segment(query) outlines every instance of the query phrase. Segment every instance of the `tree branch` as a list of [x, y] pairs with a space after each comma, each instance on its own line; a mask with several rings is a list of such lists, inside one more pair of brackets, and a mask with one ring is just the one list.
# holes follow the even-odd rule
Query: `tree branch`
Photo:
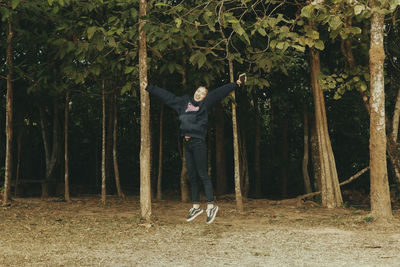
[[[339, 184], [341, 186], [345, 185], [351, 182], [359, 177], [369, 169], [371, 167], [367, 166], [369, 167], [366, 167], [352, 176], [348, 179]], [[297, 200], [303, 200], [307, 198], [313, 197], [317, 195], [321, 194], [321, 191], [319, 191], [315, 192], [306, 194], [296, 197]]]

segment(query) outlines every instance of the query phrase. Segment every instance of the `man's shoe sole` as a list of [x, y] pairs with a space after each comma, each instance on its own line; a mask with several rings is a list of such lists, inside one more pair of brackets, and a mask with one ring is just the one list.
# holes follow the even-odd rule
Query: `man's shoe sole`
[[215, 219], [219, 209], [218, 205], [216, 208], [216, 210], [214, 216], [209, 222], [206, 222], [206, 224], [211, 224]]
[[201, 212], [197, 213], [196, 215], [191, 218], [186, 220], [188, 222], [192, 221], [193, 220], [198, 216], [204, 212], [204, 209], [202, 209]]

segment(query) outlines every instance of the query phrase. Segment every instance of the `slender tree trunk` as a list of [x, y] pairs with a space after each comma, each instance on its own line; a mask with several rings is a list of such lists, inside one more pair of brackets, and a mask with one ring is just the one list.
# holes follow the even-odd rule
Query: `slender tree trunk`
[[400, 111], [400, 89], [399, 87], [396, 100], [394, 112], [393, 111], [392, 128], [391, 137], [394, 142], [397, 142], [398, 136], [399, 125]]
[[[181, 195], [181, 201], [184, 202], [189, 202], [190, 198], [189, 183], [189, 178], [186, 163], [185, 149], [184, 144], [178, 134], [178, 148], [180, 152], [181, 156], [182, 163], [180, 179]], [[183, 59], [182, 66], [183, 64], [182, 82], [182, 86], [186, 88], [187, 82], [187, 64], [186, 66], [187, 58], [185, 54], [182, 58]]]
[[306, 193], [310, 193], [312, 192], [309, 174], [308, 172], [309, 152], [309, 132], [308, 121], [308, 117], [305, 107], [303, 112], [304, 114], [304, 150], [302, 166], [303, 177], [305, 189]]
[[46, 132], [46, 114], [43, 107], [40, 107], [40, 113], [42, 136], [44, 146], [45, 154], [46, 171], [45, 172], [45, 181], [42, 185], [42, 198], [45, 198], [49, 196], [48, 188], [50, 180], [57, 164], [59, 151], [58, 137], [58, 108], [57, 97], [53, 97], [53, 119], [52, 142], [52, 150], [50, 154], [49, 141]]
[[241, 152], [240, 152], [242, 167], [241, 166], [242, 171], [243, 187], [243, 194], [247, 199], [250, 189], [250, 184], [248, 168], [247, 150], [246, 139], [245, 131], [241, 130]]
[[10, 18], [8, 20], [8, 25], [7, 48], [7, 65], [8, 69], [7, 80], [6, 110], [6, 146], [5, 169], [5, 178], [3, 200], [3, 205], [8, 205], [11, 189], [12, 167], [12, 159], [13, 155], [12, 152], [13, 130], [13, 88], [12, 79], [14, 70], [13, 65], [13, 48], [12, 46], [13, 30]]
[[216, 111], [215, 126], [216, 131], [215, 138], [215, 146], [216, 168], [216, 180], [218, 196], [219, 195], [225, 194], [227, 190], [227, 186], [226, 163], [226, 159], [224, 147], [224, 114], [223, 109], [221, 103], [217, 103], [215, 110]]
[[64, 139], [64, 143], [65, 147], [64, 152], [64, 159], [65, 163], [64, 170], [65, 168], [64, 179], [65, 186], [64, 191], [65, 199], [68, 203], [69, 202], [71, 201], [70, 197], [69, 184], [69, 163], [68, 142], [68, 129], [69, 123], [68, 125], [69, 119], [69, 111], [70, 93], [68, 89], [66, 92], [65, 113]]
[[106, 119], [108, 124], [106, 127], [106, 159], [105, 163], [106, 167], [106, 177], [108, 177], [110, 182], [112, 178], [112, 177], [111, 173], [113, 153], [113, 124], [114, 126], [113, 120], [114, 116], [113, 107], [113, 98], [112, 94], [107, 94], [106, 97], [106, 110], [107, 108], [106, 115]]
[[326, 116], [324, 96], [317, 76], [320, 74], [320, 60], [319, 53], [311, 47], [311, 78], [314, 100], [315, 112], [316, 130], [318, 142], [318, 147], [321, 170], [321, 184], [322, 188], [321, 192], [322, 200], [322, 206], [330, 208], [340, 207], [342, 204], [342, 199], [334, 157], [330, 141]]
[[161, 105], [160, 117], [160, 121], [159, 128], [160, 126], [159, 135], [159, 159], [158, 170], [157, 189], [157, 199], [159, 202], [162, 198], [162, 173], [163, 147], [163, 118], [164, 108], [164, 104]]
[[256, 98], [254, 101], [255, 117], [255, 133], [254, 140], [255, 138], [254, 147], [254, 161], [255, 183], [255, 194], [257, 197], [261, 197], [262, 191], [261, 173], [260, 154], [261, 132], [261, 121], [260, 114]]
[[281, 128], [282, 132], [281, 155], [281, 193], [283, 198], [287, 198], [287, 170], [289, 165], [288, 152], [288, 119], [284, 118], [281, 125], [283, 127]]
[[180, 181], [181, 189], [181, 200], [184, 204], [185, 203], [190, 201], [190, 195], [188, 183], [189, 180], [188, 173], [186, 166], [186, 162], [185, 149], [184, 144], [181, 140], [181, 138], [178, 138], [178, 148], [180, 152], [182, 161], [182, 166], [185, 166], [181, 168], [181, 173], [180, 177], [181, 177]]
[[114, 111], [113, 118], [114, 116], [113, 125], [113, 162], [115, 178], [117, 190], [118, 197], [123, 199], [126, 197], [125, 196], [122, 190], [120, 182], [120, 178], [118, 162], [117, 151], [117, 117], [118, 119], [117, 112], [117, 93], [114, 93], [113, 98]]
[[139, 13], [140, 17], [139, 22], [139, 75], [140, 87], [141, 109], [141, 138], [140, 161], [140, 196], [141, 212], [142, 218], [149, 222], [151, 218], [152, 211], [151, 210], [151, 194], [150, 173], [151, 169], [150, 160], [151, 160], [150, 155], [150, 115], [149, 108], [150, 110], [150, 101], [149, 96], [145, 89], [148, 83], [147, 78], [147, 61], [146, 38], [146, 34], [142, 29], [146, 22], [143, 18], [146, 16], [147, 2], [146, 0], [140, 0], [139, 5]]
[[15, 188], [14, 193], [14, 197], [17, 197], [18, 191], [18, 186], [20, 178], [20, 171], [21, 153], [21, 147], [23, 131], [23, 128], [22, 128], [19, 133], [17, 139], [17, 154], [18, 152], [17, 159], [16, 175]]
[[318, 147], [318, 141], [316, 133], [316, 129], [315, 120], [316, 119], [312, 120], [311, 129], [310, 144], [311, 142], [311, 153], [313, 168], [314, 179], [314, 183], [315, 191], [320, 191], [322, 190], [321, 181], [321, 169], [319, 155], [320, 155]]
[[[235, 96], [235, 90], [231, 94], [233, 99], [232, 106], [232, 115], [233, 133], [234, 167], [235, 194], [236, 198], [236, 206], [239, 211], [244, 211], [242, 197], [240, 175], [240, 166], [239, 147], [238, 132], [236, 103]], [[220, 28], [220, 32], [221, 36], [225, 42], [225, 47], [226, 57], [228, 60], [229, 72], [230, 78], [230, 82], [234, 82], [234, 76], [233, 63], [231, 59], [230, 60], [229, 44], [228, 40], [225, 35], [222, 28], [223, 23], [222, 21], [223, 19], [220, 15], [219, 20]], [[222, 2], [220, 10], [223, 10], [223, 2]]]
[[[392, 213], [388, 180], [386, 157], [386, 140], [385, 117], [384, 69], [383, 67], [385, 56], [383, 45], [384, 16], [377, 11], [373, 11], [371, 19], [371, 34], [369, 55], [370, 69], [370, 91], [371, 96], [370, 101], [370, 108], [371, 112], [370, 119], [370, 181], [371, 214], [378, 220], [392, 218]], [[370, 3], [372, 9], [377, 8], [376, 0], [372, 0]]]
[[387, 140], [387, 150], [389, 157], [395, 176], [398, 190], [400, 191], [400, 145], [397, 141], [398, 137], [399, 122], [400, 110], [400, 90], [399, 88], [396, 100], [395, 107], [393, 114], [392, 123], [392, 130], [390, 134], [390, 136]]
[[[341, 49], [342, 53], [345, 58], [349, 68], [352, 70], [357, 66], [357, 62], [356, 61], [353, 53], [352, 44], [350, 39], [342, 39], [341, 42]], [[368, 112], [369, 113], [370, 113], [369, 102], [369, 98], [366, 90], [364, 91], [363, 92], [360, 88], [358, 90], [363, 101], [365, 107]], [[346, 26], [351, 28], [352, 24], [352, 18], [350, 17], [346, 19]]]
[[104, 205], [106, 204], [106, 107], [105, 92], [105, 88], [104, 79], [102, 82], [102, 151], [101, 172], [102, 176], [101, 191], [101, 200]]
[[[233, 131], [233, 135], [234, 157], [234, 163], [235, 169], [234, 167], [235, 186], [236, 204], [237, 208], [239, 211], [243, 211], [243, 203], [241, 191], [240, 180], [240, 170], [239, 149], [238, 134], [237, 117], [236, 110], [235, 93], [234, 90], [231, 94], [233, 98], [232, 107], [232, 115]], [[232, 60], [229, 60], [229, 65], [230, 81], [234, 83], [233, 69], [233, 65]]]
[[101, 169], [101, 166], [99, 166], [99, 156], [98, 154], [100, 146], [100, 138], [98, 135], [96, 138], [96, 142], [94, 151], [95, 157], [95, 168], [94, 172], [95, 174], [94, 179], [95, 177], [94, 182], [96, 190], [96, 193], [99, 189], [102, 190], [99, 187], [99, 180], [102, 180], [97, 178], [99, 178], [99, 169]]

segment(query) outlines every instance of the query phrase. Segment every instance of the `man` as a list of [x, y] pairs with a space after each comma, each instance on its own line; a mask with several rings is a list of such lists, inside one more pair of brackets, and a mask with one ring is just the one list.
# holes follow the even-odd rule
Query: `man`
[[227, 84], [214, 90], [209, 93], [206, 87], [202, 86], [198, 87], [192, 98], [187, 95], [181, 96], [176, 96], [167, 90], [154, 86], [147, 86], [146, 90], [150, 93], [158, 97], [169, 106], [175, 110], [178, 114], [180, 122], [180, 129], [185, 145], [186, 165], [190, 179], [193, 207], [189, 210], [188, 223], [194, 219], [204, 211], [200, 206], [198, 175], [203, 183], [205, 193], [207, 201], [207, 207], [206, 212], [207, 216], [206, 223], [209, 224], [213, 222], [218, 211], [218, 206], [214, 204], [213, 188], [212, 183], [207, 171], [207, 146], [205, 140], [207, 132], [208, 112], [216, 102], [227, 96], [230, 92], [243, 85], [247, 79], [246, 75], [242, 74], [236, 82]]

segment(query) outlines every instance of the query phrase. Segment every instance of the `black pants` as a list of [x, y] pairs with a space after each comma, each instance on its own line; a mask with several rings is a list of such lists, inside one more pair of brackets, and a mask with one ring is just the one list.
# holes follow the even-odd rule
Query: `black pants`
[[200, 204], [200, 199], [199, 195], [200, 179], [203, 184], [206, 197], [208, 203], [213, 203], [213, 188], [211, 180], [208, 175], [207, 146], [205, 141], [201, 139], [192, 137], [188, 140], [184, 140], [185, 145], [185, 149], [186, 165], [191, 184], [192, 200], [193, 204]]

